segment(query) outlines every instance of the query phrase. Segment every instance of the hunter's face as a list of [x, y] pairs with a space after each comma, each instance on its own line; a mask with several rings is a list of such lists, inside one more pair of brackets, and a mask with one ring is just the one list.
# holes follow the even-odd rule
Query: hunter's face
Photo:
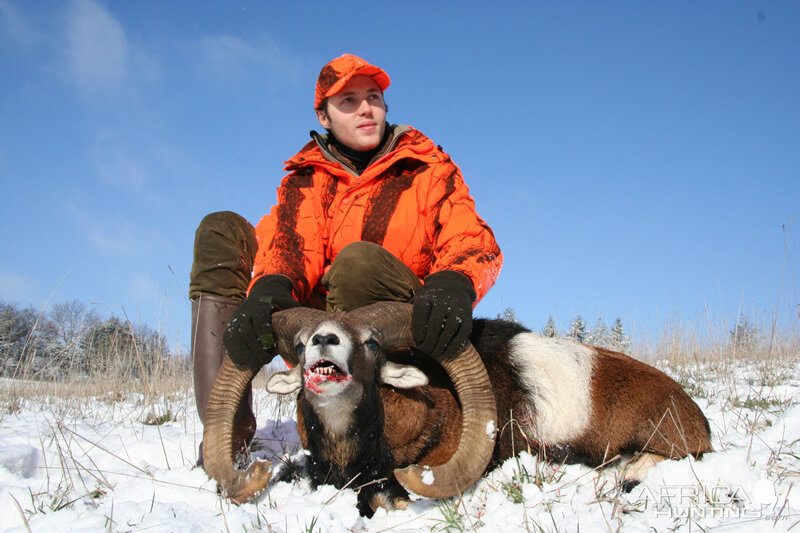
[[332, 131], [335, 136], [339, 141], [353, 150], [364, 151], [376, 148], [382, 140], [385, 128], [386, 107], [383, 98], [382, 92], [372, 77], [364, 75], [357, 75], [351, 78], [342, 90], [328, 98], [327, 109], [317, 111], [318, 120], [323, 127]]

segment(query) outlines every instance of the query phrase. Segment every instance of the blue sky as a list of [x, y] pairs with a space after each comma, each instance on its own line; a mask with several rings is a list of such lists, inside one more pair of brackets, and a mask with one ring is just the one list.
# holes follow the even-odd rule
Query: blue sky
[[797, 329], [800, 220], [800, 2], [109, 2], [90, 0], [39, 3], [0, 0], [0, 180], [2, 184], [0, 298], [37, 308], [77, 298], [102, 314], [124, 315], [162, 330], [174, 343], [188, 345], [189, 311], [187, 292], [194, 229], [206, 212], [234, 209], [254, 223], [271, 208], [285, 161], [308, 140], [308, 130], [319, 128], [313, 112], [313, 87], [322, 64], [347, 51], [383, 67], [393, 80], [386, 94], [390, 122], [414, 125], [444, 147], [461, 168], [481, 214], [493, 228], [506, 260], [498, 282], [475, 313], [490, 317], [510, 306], [524, 324], [538, 330], [552, 314], [562, 330], [578, 312], [591, 326], [600, 315], [608, 325], [619, 315], [631, 333], [657, 332], [676, 320], [690, 325], [732, 324], [741, 312], [762, 321], [777, 315], [782, 325]]

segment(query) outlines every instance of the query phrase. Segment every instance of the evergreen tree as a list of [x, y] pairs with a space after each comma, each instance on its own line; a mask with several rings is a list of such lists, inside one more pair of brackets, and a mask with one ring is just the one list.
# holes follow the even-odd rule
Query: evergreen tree
[[628, 350], [630, 346], [630, 340], [624, 332], [621, 318], [617, 317], [611, 330], [611, 343], [610, 348], [623, 352]]
[[559, 333], [556, 326], [552, 315], [549, 315], [547, 323], [541, 331], [542, 336], [551, 338], [558, 337]]
[[757, 334], [757, 330], [754, 325], [750, 322], [746, 316], [742, 316], [735, 327], [731, 332], [731, 342], [738, 348], [748, 348], [752, 347], [756, 340]]
[[567, 337], [575, 340], [582, 343], [586, 341], [587, 335], [586, 328], [586, 324], [583, 320], [580, 314], [577, 314], [575, 318], [570, 325], [570, 329], [567, 335]]
[[609, 331], [602, 318], [599, 316], [595, 326], [589, 334], [587, 342], [590, 344], [601, 347], [608, 348], [610, 345], [611, 340]]
[[512, 322], [519, 323], [516, 316], [516, 312], [510, 307], [506, 307], [502, 312], [497, 314], [496, 318], [499, 319], [506, 320]]

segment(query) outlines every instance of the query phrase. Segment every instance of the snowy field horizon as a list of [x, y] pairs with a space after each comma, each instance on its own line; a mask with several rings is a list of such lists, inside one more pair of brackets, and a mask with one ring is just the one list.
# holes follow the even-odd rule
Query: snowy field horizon
[[302, 531], [483, 531], [487, 532], [570, 531], [713, 531], [796, 530], [800, 520], [800, 367], [797, 355], [783, 359], [747, 360], [714, 360], [700, 364], [657, 364], [685, 388], [710, 420], [714, 451], [699, 460], [664, 461], [651, 469], [643, 483], [627, 493], [620, 490], [618, 465], [598, 470], [579, 464], [567, 465], [544, 463], [524, 451], [487, 475], [461, 497], [448, 500], [415, 500], [405, 511], [379, 511], [370, 520], [357, 515], [355, 490], [323, 486], [313, 491], [297, 466], [303, 463], [294, 420], [294, 401], [272, 396], [261, 388], [255, 390], [258, 431], [251, 453], [295, 474], [291, 481], [275, 481], [256, 502], [236, 507], [217, 496], [215, 483], [194, 466], [202, 433], [191, 390], [151, 395], [120, 391], [87, 396], [23, 394], [30, 382], [3, 379], [0, 418], [0, 531], [270, 531], [279, 532]]

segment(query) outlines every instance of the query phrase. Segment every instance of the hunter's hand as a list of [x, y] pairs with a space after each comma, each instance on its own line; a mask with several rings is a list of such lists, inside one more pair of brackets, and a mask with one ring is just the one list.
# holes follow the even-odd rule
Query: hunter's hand
[[454, 355], [467, 342], [472, 329], [472, 305], [477, 295], [471, 281], [463, 274], [453, 271], [441, 271], [430, 275], [424, 281], [424, 285], [416, 294], [413, 305], [412, 320], [412, 334], [418, 351], [429, 355], [437, 359]]
[[223, 343], [232, 361], [239, 367], [257, 369], [271, 361], [275, 354], [276, 341], [271, 322], [272, 312], [300, 306], [292, 294], [292, 283], [286, 276], [271, 274], [263, 277], [254, 284], [248, 296], [234, 312], [230, 321], [223, 334]]

